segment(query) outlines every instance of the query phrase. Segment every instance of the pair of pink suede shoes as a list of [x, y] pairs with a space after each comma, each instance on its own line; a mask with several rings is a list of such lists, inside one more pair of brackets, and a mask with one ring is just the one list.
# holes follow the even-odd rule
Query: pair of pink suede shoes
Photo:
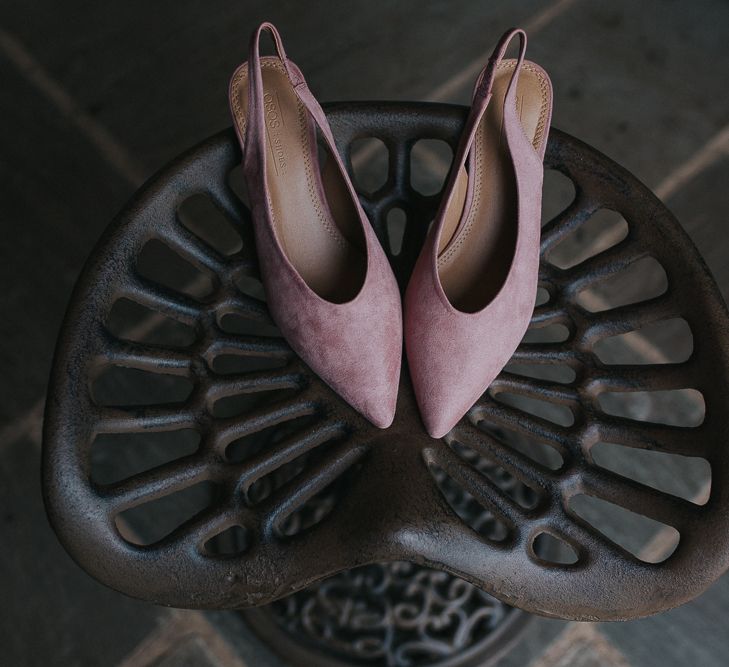
[[[249, 196], [262, 278], [272, 316], [294, 350], [333, 389], [376, 426], [386, 429], [394, 420], [404, 338], [411, 376], [423, 422], [431, 437], [443, 437], [462, 418], [507, 363], [527, 329], [536, 298], [538, 269], [543, 159], [552, 110], [551, 80], [539, 66], [524, 60], [526, 36], [522, 30], [512, 29], [503, 36], [476, 83], [472, 105], [438, 211], [410, 280], [403, 304], [391, 267], [363, 211], [339, 154], [327, 120], [297, 66], [287, 58], [278, 31], [269, 23], [263, 23], [252, 35], [249, 60], [238, 68], [231, 79], [229, 97], [234, 123], [243, 151], [243, 168]], [[259, 40], [263, 30], [272, 34], [278, 56], [259, 56]], [[512, 37], [521, 38], [517, 60], [503, 59]]]

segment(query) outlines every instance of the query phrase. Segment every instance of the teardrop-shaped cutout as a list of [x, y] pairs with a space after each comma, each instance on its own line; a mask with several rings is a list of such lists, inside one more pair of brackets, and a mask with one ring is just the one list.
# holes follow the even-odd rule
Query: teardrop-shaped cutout
[[181, 404], [191, 395], [194, 386], [192, 381], [186, 377], [152, 372], [113, 365], [107, 365], [97, 376], [92, 384], [92, 394], [94, 402], [101, 406], [114, 406], [118, 407], [172, 404]]
[[281, 331], [274, 325], [260, 322], [251, 317], [247, 317], [245, 313], [227, 312], [222, 315], [219, 319], [219, 326], [224, 332], [236, 335], [246, 335], [270, 337], [282, 337]]
[[701, 505], [707, 502], [711, 484], [712, 475], [711, 466], [707, 460], [697, 457], [682, 456], [659, 451], [639, 449], [606, 442], [599, 442], [589, 448], [589, 454], [596, 465], [634, 480], [658, 490]]
[[127, 298], [120, 298], [114, 302], [106, 319], [106, 326], [110, 333], [117, 338], [134, 342], [152, 344], [174, 349], [189, 347], [196, 340], [196, 334], [192, 327]]
[[233, 525], [225, 530], [206, 541], [204, 547], [205, 554], [212, 557], [230, 557], [240, 555], [247, 551], [250, 543], [250, 537], [246, 528], [239, 525]]
[[214, 203], [210, 196], [202, 193], [197, 193], [184, 200], [177, 209], [178, 217], [182, 225], [222, 255], [229, 256], [241, 250], [242, 246], [242, 238], [225, 215]]
[[376, 137], [362, 137], [352, 141], [350, 157], [353, 173], [353, 180], [358, 192], [371, 195], [384, 186], [388, 179], [389, 163], [389, 152], [383, 141]]
[[570, 334], [569, 329], [564, 324], [558, 323], [555, 323], [544, 326], [532, 326], [527, 330], [522, 339], [521, 343], [556, 343], [568, 341]]
[[608, 414], [636, 420], [682, 427], [697, 427], [703, 423], [705, 414], [705, 404], [702, 393], [694, 389], [687, 388], [683, 389], [629, 392], [604, 392], [598, 395], [599, 406]]
[[668, 285], [667, 275], [661, 264], [654, 257], [645, 257], [639, 260], [631, 262], [627, 267], [610, 277], [591, 285], [577, 294], [575, 299], [578, 304], [590, 312], [602, 312], [629, 304], [638, 303], [660, 296], [666, 292]]
[[543, 363], [539, 364], [517, 363], [508, 362], [503, 371], [530, 378], [547, 380], [564, 384], [571, 384], [576, 378], [576, 372], [573, 368], [566, 364], [556, 363]]
[[565, 405], [555, 403], [531, 397], [505, 391], [497, 392], [489, 390], [494, 399], [498, 402], [517, 409], [523, 412], [549, 421], [561, 426], [573, 426], [575, 419], [574, 414], [570, 408]]
[[157, 239], [151, 239], [143, 247], [137, 259], [137, 268], [139, 274], [153, 282], [195, 299], [202, 300], [212, 292], [214, 284], [213, 277], [208, 273], [194, 266], [163, 242]]
[[627, 236], [629, 229], [627, 223], [619, 213], [606, 209], [600, 209], [570, 233], [553, 248], [547, 257], [549, 262], [561, 269], [568, 269], [597, 254], [617, 244]]
[[577, 551], [569, 544], [565, 541], [548, 532], [540, 532], [534, 538], [532, 542], [532, 550], [534, 555], [540, 560], [544, 562], [556, 565], [573, 565], [577, 563], [579, 559]]
[[259, 277], [250, 275], [243, 273], [239, 273], [234, 277], [234, 282], [238, 290], [243, 294], [259, 301], [266, 302], [266, 297], [265, 290]]
[[535, 307], [538, 306], [543, 305], [550, 300], [550, 294], [547, 289], [543, 287], [539, 287], [536, 294], [535, 303]]
[[568, 502], [569, 509], [613, 542], [626, 550], [642, 561], [649, 563], [657, 563], [666, 560], [678, 546], [680, 535], [676, 529], [640, 514], [640, 507], [636, 507], [634, 512], [607, 501], [585, 494], [579, 494], [570, 498]]
[[287, 358], [275, 357], [256, 357], [247, 355], [225, 354], [215, 355], [211, 362], [213, 372], [220, 375], [225, 375], [251, 373], [266, 370], [280, 369], [286, 366], [288, 362]]
[[555, 169], [545, 169], [542, 191], [542, 223], [543, 225], [550, 221], [569, 207], [574, 200], [576, 192], [574, 182], [565, 174]]
[[411, 182], [413, 189], [423, 195], [430, 196], [439, 193], [442, 189], [453, 159], [453, 151], [447, 142], [437, 139], [419, 139], [413, 146], [410, 153], [411, 173]]
[[126, 510], [115, 517], [117, 528], [126, 540], [134, 544], [145, 546], [153, 544], [168, 536], [183, 524], [190, 520], [212, 504], [217, 499], [218, 489], [216, 484], [205, 481]]
[[121, 433], [105, 433], [97, 435], [92, 444], [90, 456], [91, 474], [92, 481], [97, 484], [112, 484], [137, 474], [196, 452], [200, 442], [200, 434], [191, 428], [174, 431]]
[[600, 361], [606, 364], [647, 364], [680, 363], [689, 359], [693, 351], [693, 336], [689, 323], [683, 318], [672, 318], [651, 324], [636, 330], [615, 336], [610, 336], [597, 341], [593, 349]]
[[401, 252], [407, 221], [407, 216], [404, 210], [398, 207], [394, 207], [388, 213], [386, 219], [388, 239], [389, 249], [392, 256], [398, 256]]
[[244, 423], [246, 414], [254, 410], [261, 410], [268, 404], [281, 402], [289, 398], [293, 398], [299, 389], [288, 388], [284, 389], [267, 389], [258, 391], [246, 392], [234, 395], [225, 396], [213, 402], [211, 413], [215, 419], [222, 419], [239, 418]]

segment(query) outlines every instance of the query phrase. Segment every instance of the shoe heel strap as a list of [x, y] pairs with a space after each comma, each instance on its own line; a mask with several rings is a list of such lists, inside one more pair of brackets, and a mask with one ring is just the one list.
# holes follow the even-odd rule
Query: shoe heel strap
[[277, 54], [281, 61], [297, 96], [317, 125], [344, 179], [355, 206], [359, 209], [359, 201], [344, 164], [341, 158], [327, 119], [319, 103], [309, 89], [302, 74], [296, 65], [289, 60], [286, 54], [280, 34], [274, 25], [269, 22], [264, 22], [254, 32], [251, 38], [248, 64], [249, 74], [248, 84], [249, 116], [252, 121], [247, 123], [244, 145], [243, 158], [244, 173], [255, 173], [259, 171], [260, 165], [265, 157], [261, 153], [265, 145], [265, 136], [261, 133], [265, 126], [263, 96], [263, 84], [260, 60], [260, 39], [263, 32], [268, 32], [272, 36]]
[[524, 30], [519, 28], [512, 28], [503, 34], [496, 46], [486, 66], [482, 71], [476, 83], [474, 95], [474, 99], [488, 97], [491, 93], [495, 75], [496, 69], [503, 60], [507, 50], [513, 39], [518, 36], [520, 41], [519, 52], [517, 59], [517, 64], [512, 75], [506, 97], [509, 98], [512, 91], [515, 91], [516, 85], [521, 67], [524, 61], [527, 45], [527, 36]]
[[320, 105], [309, 89], [298, 67], [288, 59], [280, 33], [272, 23], [264, 22], [254, 32], [250, 40], [249, 67], [249, 115], [255, 115], [256, 123], [247, 123], [245, 147], [244, 168], [257, 169], [258, 160], [252, 149], [256, 145], [254, 134], [257, 128], [264, 127], [263, 88], [260, 60], [260, 39], [263, 32], [267, 32], [272, 36], [277, 54], [285, 68], [288, 77], [299, 99], [315, 121], [336, 161], [346, 176], [346, 170], [341, 162], [334, 138], [325, 115]]
[[260, 40], [263, 32], [268, 32], [271, 36], [273, 40], [276, 52], [294, 86], [299, 85], [303, 80], [300, 73], [295, 67], [293, 67], [287, 56], [280, 33], [272, 23], [268, 22], [264, 22], [258, 26], [251, 37], [249, 48], [249, 61], [251, 68], [260, 71]]
[[263, 96], [263, 85], [261, 69], [260, 43], [262, 34], [267, 31], [272, 37], [276, 52], [282, 63], [290, 80], [296, 85], [302, 80], [301, 75], [292, 66], [288, 59], [280, 33], [272, 23], [263, 21], [251, 35], [249, 46], [248, 73], [248, 111], [249, 121], [246, 125], [244, 144], [243, 166], [246, 173], [252, 170], [256, 170], [260, 160], [259, 149], [262, 137], [261, 128], [265, 127]]
[[[463, 163], [472, 143], [479, 123], [491, 99], [494, 80], [497, 67], [503, 60], [506, 52], [512, 40], [518, 36], [520, 40], [519, 54], [517, 60], [517, 64], [512, 74], [504, 101], [504, 105], [515, 103], [516, 85], [521, 67], [524, 61], [527, 44], [527, 37], [524, 29], [512, 28], [502, 35], [486, 65], [482, 70], [475, 84], [471, 110], [464, 129], [465, 141], [461, 142], [466, 148], [462, 157]], [[462, 163], [458, 163], [458, 168], [463, 167]]]
[[260, 40], [263, 32], [268, 32], [272, 37], [277, 54], [298, 97], [317, 123], [330, 146], [336, 152], [336, 146], [323, 110], [309, 90], [299, 69], [288, 59], [280, 33], [272, 23], [264, 22], [258, 26], [251, 37], [249, 51], [249, 84], [248, 88], [249, 110], [249, 116], [255, 118], [255, 122], [248, 123], [246, 128], [244, 166], [248, 161], [250, 168], [257, 169], [258, 160], [253, 149], [256, 143], [257, 128], [264, 127], [263, 86], [260, 59]]
[[[476, 82], [470, 113], [464, 131], [466, 149], [462, 157], [464, 163], [481, 119], [491, 99], [493, 85], [497, 67], [503, 60], [506, 52], [512, 40], [518, 36], [520, 40], [519, 52], [516, 66], [510, 80], [504, 100], [504, 105], [515, 104], [516, 89], [520, 71], [525, 57], [527, 42], [527, 37], [524, 29], [512, 28], [502, 35], [486, 65], [481, 72]], [[464, 165], [459, 163], [458, 168]]]
[[517, 65], [511, 79], [504, 102], [505, 105], [515, 103], [516, 82], [525, 56], [527, 41], [526, 33], [523, 29], [511, 28], [501, 37], [488, 62], [481, 72], [475, 84], [472, 104], [444, 189], [447, 195], [442, 199], [437, 217], [441, 222], [434, 234], [433, 251], [436, 255], [442, 229], [443, 221], [442, 211], [448, 206], [453, 195], [456, 180], [470, 153], [478, 127], [492, 96], [492, 90], [496, 68], [503, 59], [512, 39], [517, 36], [520, 38], [520, 47]]

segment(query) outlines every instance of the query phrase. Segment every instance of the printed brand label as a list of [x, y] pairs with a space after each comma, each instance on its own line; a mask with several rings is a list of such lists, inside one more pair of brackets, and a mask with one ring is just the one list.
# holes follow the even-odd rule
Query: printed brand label
[[264, 111], [267, 130], [273, 158], [275, 163], [276, 173], [280, 175], [286, 172], [287, 163], [286, 158], [285, 145], [280, 135], [281, 129], [285, 124], [283, 121], [278, 102], [278, 96], [270, 92], [264, 92]]

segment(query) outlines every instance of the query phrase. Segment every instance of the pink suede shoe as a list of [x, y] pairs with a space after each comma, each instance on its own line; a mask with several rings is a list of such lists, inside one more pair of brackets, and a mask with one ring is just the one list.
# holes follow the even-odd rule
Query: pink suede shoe
[[[243, 151], [243, 169], [250, 200], [256, 245], [270, 313], [293, 349], [326, 382], [352, 406], [379, 428], [390, 426], [394, 416], [402, 354], [402, 312], [398, 286], [387, 259], [363, 211], [340, 158], [325, 115], [308, 88], [299, 69], [286, 56], [279, 33], [271, 23], [263, 23], [251, 38], [249, 61], [237, 68], [230, 82], [229, 97], [234, 123]], [[259, 40], [264, 29], [272, 34], [278, 56], [259, 57]]]
[[[430, 436], [440, 438], [450, 431], [479, 398], [509, 360], [526, 331], [535, 305], [538, 278], [543, 160], [552, 109], [552, 92], [549, 77], [539, 66], [524, 60], [526, 41], [525, 31], [513, 29], [504, 35], [477, 81], [470, 112], [444, 192], [443, 202], [414, 269], [405, 297], [405, 340], [411, 376], [422, 419]], [[521, 44], [518, 60], [503, 60], [508, 43], [518, 34]]]

